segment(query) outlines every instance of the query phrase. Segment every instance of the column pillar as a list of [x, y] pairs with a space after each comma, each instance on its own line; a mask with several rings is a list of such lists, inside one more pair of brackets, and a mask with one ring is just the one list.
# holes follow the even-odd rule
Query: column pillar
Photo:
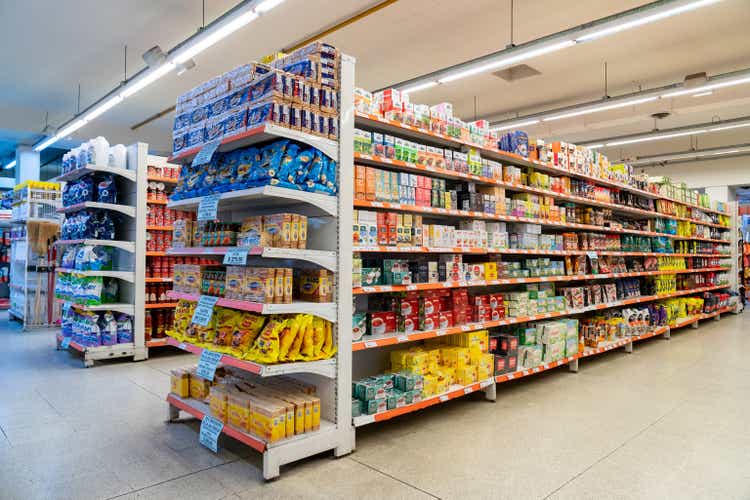
[[18, 146], [16, 150], [15, 183], [18, 184], [28, 180], [40, 180], [40, 156], [39, 152], [34, 151], [31, 146]]

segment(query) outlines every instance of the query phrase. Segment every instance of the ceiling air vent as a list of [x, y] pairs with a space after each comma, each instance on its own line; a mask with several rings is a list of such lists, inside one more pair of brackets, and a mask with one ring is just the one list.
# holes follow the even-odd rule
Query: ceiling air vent
[[525, 64], [521, 64], [492, 73], [496, 76], [510, 83], [541, 74], [539, 71]]

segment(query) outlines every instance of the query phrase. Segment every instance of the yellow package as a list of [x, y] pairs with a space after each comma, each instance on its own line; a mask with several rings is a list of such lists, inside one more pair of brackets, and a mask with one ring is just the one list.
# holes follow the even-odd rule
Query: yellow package
[[237, 390], [233, 390], [229, 392], [227, 400], [227, 423], [238, 429], [249, 433], [251, 426], [250, 427], [252, 410], [251, 402], [249, 396]]
[[455, 373], [456, 383], [463, 385], [468, 385], [472, 384], [477, 381], [477, 373], [476, 366], [468, 366], [457, 368]]
[[278, 362], [279, 350], [279, 335], [285, 326], [286, 320], [270, 319], [256, 339], [252, 347], [246, 354], [246, 358], [261, 363], [274, 363]]
[[171, 393], [172, 393], [182, 398], [186, 398], [190, 396], [190, 379], [189, 374], [186, 370], [180, 369], [175, 369], [171, 371], [170, 379]]
[[477, 374], [477, 380], [482, 381], [488, 379], [492, 376], [491, 372], [484, 366], [482, 365], [478, 365], [474, 368], [476, 368]]
[[336, 346], [334, 345], [333, 334], [333, 324], [328, 321], [324, 321], [325, 325], [326, 337], [322, 349], [322, 353], [325, 358], [331, 358], [336, 352]]
[[313, 321], [313, 359], [321, 359], [321, 352], [325, 339], [326, 334], [325, 331], [325, 325], [326, 321], [320, 318], [315, 317]]
[[215, 346], [224, 347], [228, 347], [231, 345], [233, 332], [234, 332], [241, 317], [240, 311], [219, 307], [215, 310], [214, 314], [216, 325], [215, 329], [216, 333], [213, 342]]
[[261, 398], [253, 398], [253, 432], [264, 439], [268, 442], [275, 442], [285, 437], [285, 409], [268, 401]]
[[297, 334], [289, 350], [288, 355], [288, 360], [294, 361], [301, 359], [300, 353], [302, 345], [305, 332], [308, 324], [312, 322], [312, 315], [299, 315], [296, 317], [300, 318], [299, 329]]
[[212, 416], [225, 423], [227, 422], [227, 391], [224, 385], [216, 385], [210, 388], [209, 401]]
[[262, 329], [265, 321], [264, 316], [246, 312], [240, 312], [233, 327], [231, 342], [230, 346], [235, 353], [241, 356], [248, 350], [255, 340]]
[[302, 346], [300, 351], [300, 355], [301, 359], [306, 360], [310, 360], [313, 358], [314, 348], [314, 319], [307, 323], [305, 329], [303, 333]]
[[210, 386], [210, 382], [196, 375], [195, 370], [189, 372], [189, 394], [190, 398], [196, 399], [201, 401], [206, 399], [209, 395]]
[[279, 361], [289, 361], [289, 352], [299, 332], [302, 321], [301, 315], [297, 315], [288, 320], [280, 336]]

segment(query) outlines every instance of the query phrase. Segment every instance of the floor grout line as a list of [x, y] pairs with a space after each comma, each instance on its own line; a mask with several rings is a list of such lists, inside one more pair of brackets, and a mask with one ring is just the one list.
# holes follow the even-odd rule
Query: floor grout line
[[370, 469], [382, 475], [394, 480], [407, 486], [423, 493], [437, 500], [441, 500], [441, 498], [429, 492], [414, 485], [394, 476], [375, 467], [355, 459], [350, 456], [346, 458], [352, 461]]
[[187, 473], [157, 482], [150, 485], [139, 488], [117, 495], [107, 498], [107, 500], [112, 500], [136, 493], [168, 483], [176, 480], [180, 480], [202, 472], [240, 461], [244, 459], [243, 457], [239, 457], [236, 459], [232, 460]]

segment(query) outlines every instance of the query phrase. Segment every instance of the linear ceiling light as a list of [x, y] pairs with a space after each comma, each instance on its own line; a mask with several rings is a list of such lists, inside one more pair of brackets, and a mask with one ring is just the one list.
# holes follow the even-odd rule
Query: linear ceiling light
[[743, 77], [741, 78], [737, 78], [729, 79], [715, 83], [712, 83], [688, 89], [684, 89], [666, 93], [661, 96], [664, 98], [675, 97], [692, 94], [698, 94], [717, 89], [748, 83], [750, 83], [750, 77]]
[[750, 144], [741, 144], [717, 148], [680, 152], [644, 157], [639, 157], [634, 160], [626, 161], [632, 166], [643, 166], [664, 163], [676, 163], [720, 156], [737, 155], [743, 155], [750, 154]]
[[14, 168], [16, 165], [16, 161], [15, 159], [11, 161], [4, 166], [4, 169], [8, 170]]
[[580, 144], [587, 147], [610, 147], [645, 142], [668, 139], [678, 137], [717, 132], [745, 127], [750, 127], [750, 117], [743, 117], [737, 119], [692, 125], [688, 126], [669, 129], [658, 130], [646, 133], [606, 138], [601, 138], [586, 142]]
[[690, 11], [718, 2], [719, 0], [699, 0], [690, 2], [686, 4], [665, 10], [656, 13], [620, 23], [576, 38], [577, 43], [589, 41], [647, 24]]
[[722, 0], [657, 0], [646, 5], [603, 18], [513, 47], [499, 51], [393, 85], [392, 87], [413, 92], [435, 86], [436, 83], [443, 84], [474, 75], [507, 67], [535, 57], [564, 49], [580, 43], [591, 41], [649, 23], [697, 9]]
[[[677, 91], [696, 96], [703, 95], [699, 87], [687, 90], [683, 88], [684, 82], [679, 82], [657, 88], [637, 92], [615, 97], [606, 97], [601, 100], [564, 107], [513, 118], [496, 121], [491, 119], [491, 130], [503, 130], [517, 126], [520, 122], [524, 125], [538, 123], [542, 121], [546, 122], [590, 114], [602, 111], [615, 109], [642, 104], [659, 100], [668, 95], [672, 96]], [[726, 87], [750, 82], [750, 69], [744, 69], [739, 71], [716, 75], [709, 79], [707, 85], [717, 87]]]
[[538, 119], [531, 119], [529, 120], [521, 121], [509, 123], [502, 126], [493, 128], [490, 130], [497, 131], [501, 131], [514, 128], [526, 126], [535, 124], [541, 121]]
[[82, 115], [78, 115], [62, 126], [60, 131], [55, 136], [44, 139], [34, 146], [35, 151], [42, 151], [60, 139], [69, 135], [91, 121], [117, 105], [125, 99], [132, 96], [169, 73], [176, 67], [185, 63], [193, 57], [251, 22], [284, 2], [286, 0], [245, 0], [227, 12], [196, 34], [179, 44], [170, 51], [164, 63], [153, 68], [146, 68], [138, 73], [124, 85], [110, 92], [107, 96], [85, 110]]
[[544, 121], [551, 121], [588, 114], [630, 106], [641, 104], [657, 100], [658, 97], [653, 96], [651, 97], [644, 97], [635, 99], [627, 100], [613, 104], [596, 106], [582, 109], [548, 117], [541, 119]]

